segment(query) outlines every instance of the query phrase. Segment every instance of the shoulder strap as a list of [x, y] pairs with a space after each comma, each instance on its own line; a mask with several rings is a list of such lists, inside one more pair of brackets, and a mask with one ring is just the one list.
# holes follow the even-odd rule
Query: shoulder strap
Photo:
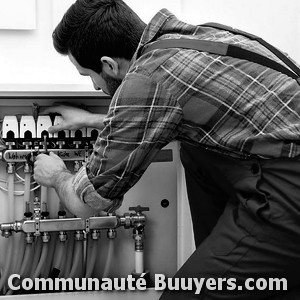
[[139, 56], [157, 49], [180, 48], [191, 49], [223, 56], [227, 56], [247, 60], [270, 68], [287, 75], [295, 79], [300, 83], [300, 70], [293, 62], [277, 49], [261, 39], [253, 35], [236, 30], [230, 27], [214, 23], [209, 23], [202, 26], [212, 27], [233, 32], [236, 33], [241, 34], [253, 40], [256, 40], [261, 43], [272, 52], [287, 65], [293, 70], [293, 71], [278, 63], [262, 55], [242, 48], [238, 46], [226, 43], [220, 42], [202, 40], [181, 38], [179, 39], [170, 39], [160, 40], [145, 46], [140, 50]]
[[244, 31], [239, 30], [232, 27], [221, 24], [215, 23], [206, 23], [200, 26], [211, 27], [212, 27], [217, 29], [229, 31], [229, 32], [237, 34], [242, 35], [252, 40], [255, 40], [272, 52], [275, 55], [282, 61], [292, 70], [300, 77], [300, 68], [291, 60], [283, 53], [273, 46], [261, 38], [257, 36]]

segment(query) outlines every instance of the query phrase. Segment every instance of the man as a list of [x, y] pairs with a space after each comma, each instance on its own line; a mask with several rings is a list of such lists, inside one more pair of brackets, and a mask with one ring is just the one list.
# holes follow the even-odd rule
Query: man
[[[79, 0], [69, 9], [55, 30], [53, 36], [54, 46], [59, 53], [67, 55], [81, 75], [90, 76], [96, 89], [102, 89], [113, 97], [106, 117], [63, 106], [49, 109], [60, 113], [65, 121], [61, 125], [49, 128], [50, 132], [87, 126], [102, 128], [88, 164], [73, 176], [55, 154], [38, 156], [34, 168], [35, 178], [40, 184], [55, 188], [58, 194], [69, 210], [79, 216], [86, 217], [98, 211], [113, 211], [120, 206], [125, 192], [137, 182], [160, 149], [174, 139], [181, 141], [181, 159], [185, 168], [190, 205], [197, 249], [175, 276], [185, 278], [215, 278], [218, 284], [204, 285], [201, 295], [195, 295], [195, 291], [165, 292], [160, 299], [263, 299], [283, 293], [270, 287], [263, 290], [254, 284], [258, 278], [286, 278], [289, 289], [293, 290], [299, 283], [300, 263], [299, 247], [300, 243], [300, 180], [299, 143], [300, 129], [299, 106], [300, 88], [295, 79], [265, 66], [245, 60], [182, 48], [160, 49], [141, 54], [145, 45], [161, 39], [180, 38], [210, 40], [235, 44], [281, 63], [275, 56], [262, 45], [243, 36], [210, 27], [190, 25], [180, 21], [165, 8], [157, 13], [146, 27], [138, 17], [122, 0]], [[249, 285], [245, 285], [247, 278], [254, 278]]]

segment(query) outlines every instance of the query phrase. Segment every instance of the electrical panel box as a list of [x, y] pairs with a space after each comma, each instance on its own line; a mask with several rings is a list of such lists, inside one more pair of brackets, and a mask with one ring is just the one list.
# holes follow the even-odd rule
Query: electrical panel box
[[[0, 161], [0, 203], [1, 207], [0, 216], [0, 224], [10, 224], [17, 220], [32, 219], [41, 211], [47, 211], [47, 220], [75, 218], [68, 211], [64, 216], [61, 212], [63, 208], [56, 193], [53, 189], [42, 189], [35, 184], [31, 173], [30, 182], [30, 203], [25, 203], [24, 195], [26, 175], [25, 165], [27, 157], [35, 151], [42, 153], [45, 149], [53, 151], [63, 159], [70, 170], [75, 173], [84, 162], [88, 153], [92, 150], [93, 144], [100, 131], [93, 128], [83, 128], [78, 131], [66, 130], [52, 135], [47, 132], [49, 126], [57, 124], [62, 121], [59, 115], [44, 116], [36, 113], [37, 106], [41, 111], [59, 101], [72, 105], [85, 106], [88, 110], [99, 113], [106, 113], [111, 99], [105, 96], [77, 95], [65, 95], [41, 93], [33, 93], [29, 95], [0, 95], [0, 117], [2, 121], [2, 141], [5, 146], [2, 151], [2, 161]], [[128, 208], [135, 207], [146, 207], [150, 209], [142, 213], [146, 218], [144, 233], [144, 269], [150, 276], [150, 283], [155, 274], [163, 274], [171, 278], [177, 270], [177, 168], [178, 152], [176, 143], [171, 143], [161, 151], [155, 160], [149, 167], [138, 183], [125, 195], [122, 206], [116, 211], [117, 215], [126, 218], [133, 213], [135, 219], [135, 213]], [[100, 236], [97, 242], [97, 252], [94, 269], [90, 276], [102, 279], [103, 275], [113, 278], [122, 278], [134, 273], [135, 263], [135, 251], [134, 228], [116, 227], [116, 235], [111, 243], [108, 230], [100, 230]], [[7, 254], [6, 250], [10, 239], [14, 239], [14, 253], [18, 256], [18, 245], [26, 242], [26, 235], [22, 232], [13, 232], [9, 238], [0, 237], [0, 265], [2, 269], [5, 264]], [[76, 276], [83, 276], [91, 250], [91, 237], [84, 226], [82, 243], [83, 251], [80, 258], [81, 262], [81, 270], [77, 271]], [[68, 257], [73, 255], [74, 260], [77, 230], [66, 232], [66, 250], [62, 255], [62, 268], [66, 268]], [[59, 253], [60, 241], [64, 239], [62, 235], [63, 229], [58, 227], [57, 231], [50, 233], [49, 248], [52, 242], [55, 248], [53, 257]], [[9, 177], [7, 171], [11, 164], [14, 168], [14, 196], [13, 203], [9, 203], [7, 183]], [[41, 240], [43, 235], [34, 234], [32, 246], [36, 248], [36, 255], [41, 256]], [[38, 197], [46, 197], [47, 201], [38, 208], [34, 206]], [[45, 270], [50, 270], [54, 266], [46, 266], [41, 272], [41, 276], [50, 276]], [[9, 219], [8, 210], [13, 204], [14, 220]], [[32, 256], [32, 261], [39, 261], [39, 257]], [[43, 223], [39, 219], [35, 229]], [[49, 144], [45, 145], [45, 134]], [[66, 270], [60, 276], [67, 274]], [[106, 266], [109, 258], [110, 265]], [[19, 272], [15, 269], [10, 271]]]

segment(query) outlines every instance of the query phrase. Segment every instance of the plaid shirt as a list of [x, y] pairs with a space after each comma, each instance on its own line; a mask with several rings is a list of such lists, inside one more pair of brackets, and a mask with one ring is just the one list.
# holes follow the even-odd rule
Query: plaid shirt
[[105, 126], [96, 143], [88, 164], [79, 171], [74, 180], [74, 187], [80, 198], [94, 208], [112, 210], [116, 209], [121, 203], [124, 193], [137, 182], [160, 149], [174, 139], [193, 144], [241, 158], [251, 155], [257, 155], [264, 158], [293, 157], [300, 154], [300, 148], [297, 142], [300, 135], [299, 106], [300, 89], [296, 81], [281, 73], [247, 61], [193, 50], [175, 49], [154, 50], [138, 58], [137, 55], [144, 45], [160, 39], [185, 37], [186, 38], [208, 40], [237, 44], [244, 48], [261, 54], [281, 63], [272, 53], [258, 43], [243, 36], [212, 28], [190, 25], [182, 22], [164, 8], [149, 23], [144, 32], [128, 73], [113, 98], [105, 122]]

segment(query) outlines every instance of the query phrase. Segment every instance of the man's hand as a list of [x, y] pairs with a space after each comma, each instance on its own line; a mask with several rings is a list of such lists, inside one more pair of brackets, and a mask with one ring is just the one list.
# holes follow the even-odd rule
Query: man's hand
[[52, 152], [51, 151], [49, 155], [43, 154], [38, 155], [34, 164], [34, 179], [40, 184], [44, 186], [56, 188], [55, 189], [60, 199], [65, 206], [70, 212], [79, 217], [86, 218], [94, 215], [99, 212], [90, 207], [81, 200], [80, 199], [75, 192], [73, 186], [73, 177], [74, 177], [66, 167], [62, 159]]
[[44, 186], [51, 187], [55, 187], [56, 183], [59, 178], [61, 178], [61, 175], [66, 173], [70, 173], [70, 171], [66, 168], [65, 164], [61, 158], [60, 158], [55, 154], [51, 152], [50, 153], [49, 155], [43, 154], [39, 154], [36, 158], [36, 160], [34, 164], [34, 178], [36, 182]]
[[96, 114], [92, 113], [80, 108], [71, 106], [63, 105], [57, 105], [59, 106], [50, 107], [40, 112], [43, 114], [55, 113], [59, 113], [62, 117], [63, 121], [59, 124], [49, 127], [48, 130], [51, 133], [53, 133], [64, 130], [75, 130], [80, 129], [84, 127], [91, 127], [101, 129], [103, 128], [103, 120], [105, 115], [101, 114]]

